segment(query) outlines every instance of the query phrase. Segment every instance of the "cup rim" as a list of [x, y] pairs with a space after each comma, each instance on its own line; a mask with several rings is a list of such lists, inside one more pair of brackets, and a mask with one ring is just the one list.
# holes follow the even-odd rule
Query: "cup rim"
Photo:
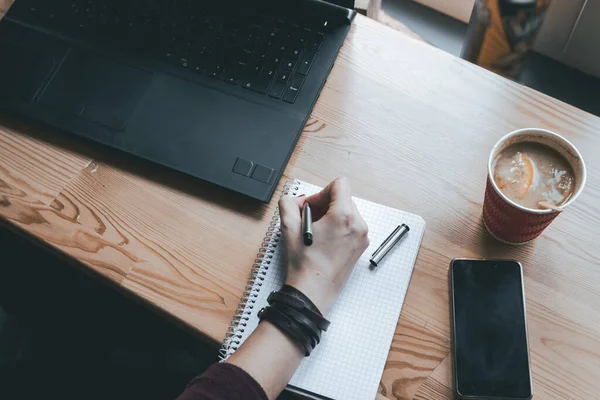
[[581, 154], [575, 146], [568, 140], [562, 136], [550, 130], [538, 128], [523, 128], [511, 132], [499, 139], [493, 147], [488, 160], [488, 176], [492, 186], [498, 195], [502, 197], [507, 202], [513, 206], [521, 210], [529, 213], [542, 215], [560, 212], [550, 209], [545, 210], [528, 208], [517, 203], [504, 194], [498, 187], [493, 178], [493, 163], [498, 149], [509, 139], [524, 133], [542, 132], [554, 137], [565, 144], [576, 154], [580, 161], [582, 166], [581, 173], [581, 181], [577, 190], [568, 201], [559, 207], [563, 210], [576, 200], [583, 190], [587, 179], [585, 162]]

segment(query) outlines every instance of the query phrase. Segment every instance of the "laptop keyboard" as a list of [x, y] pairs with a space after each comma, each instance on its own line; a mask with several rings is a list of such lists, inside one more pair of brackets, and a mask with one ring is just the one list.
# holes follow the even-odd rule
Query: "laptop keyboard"
[[204, 1], [188, 0], [17, 0], [11, 11], [12, 16], [26, 22], [41, 26], [75, 37], [86, 37], [130, 49], [162, 60], [198, 74], [202, 74], [230, 85], [237, 85], [254, 92], [289, 103], [294, 103], [299, 93], [325, 38], [322, 26], [309, 26], [293, 20], [285, 20], [267, 15], [230, 13], [226, 17], [209, 9]]

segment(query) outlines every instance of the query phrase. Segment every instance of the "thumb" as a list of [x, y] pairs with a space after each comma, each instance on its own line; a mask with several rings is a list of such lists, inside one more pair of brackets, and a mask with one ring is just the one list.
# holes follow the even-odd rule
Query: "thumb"
[[301, 209], [305, 201], [305, 198], [299, 198], [288, 196], [283, 196], [279, 201], [279, 210], [281, 221], [281, 228], [285, 239], [289, 240], [293, 237], [298, 237], [301, 233], [301, 225], [302, 221], [301, 214]]

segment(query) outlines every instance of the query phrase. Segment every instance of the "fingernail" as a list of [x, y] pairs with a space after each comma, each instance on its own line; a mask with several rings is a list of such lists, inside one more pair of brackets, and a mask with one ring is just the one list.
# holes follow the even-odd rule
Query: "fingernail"
[[306, 196], [305, 194], [302, 194], [298, 196], [300, 198]]

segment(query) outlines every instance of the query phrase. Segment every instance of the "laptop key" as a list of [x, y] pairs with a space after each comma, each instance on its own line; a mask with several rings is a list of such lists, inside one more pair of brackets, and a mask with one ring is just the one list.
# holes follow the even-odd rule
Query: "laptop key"
[[299, 74], [306, 76], [308, 73], [316, 55], [317, 54], [311, 51], [307, 51], [303, 56], [301, 59], [296, 72]]
[[291, 90], [289, 87], [288, 89], [283, 97], [283, 101], [290, 103], [294, 103], [296, 99], [298, 92], [297, 90]]
[[163, 59], [167, 62], [171, 63], [175, 63], [177, 59], [175, 55], [171, 51], [167, 51], [163, 53]]
[[316, 51], [319, 50], [324, 39], [325, 35], [325, 34], [321, 32], [317, 32], [309, 37], [307, 44], [308, 49]]
[[246, 67], [251, 61], [251, 55], [247, 54], [248, 53], [242, 52], [237, 58], [237, 64], [242, 67]]
[[279, 99], [281, 98], [285, 89], [285, 85], [280, 83], [275, 83], [271, 89], [269, 93], [269, 96], [274, 98]]
[[296, 65], [297, 61], [297, 60], [291, 58], [287, 58], [283, 60], [282, 64], [282, 68], [287, 71], [293, 71]]
[[268, 59], [268, 55], [266, 51], [267, 50], [259, 50], [255, 53], [257, 54], [257, 58], [262, 61], [266, 61]]
[[238, 70], [234, 69], [226, 69], [223, 75], [223, 80], [228, 83], [235, 85], [236, 85], [240, 82], [239, 75], [240, 75]]
[[248, 74], [256, 76], [257, 75], [261, 72], [263, 66], [262, 65], [259, 61], [252, 61], [247, 64], [245, 71], [246, 70]]
[[250, 54], [254, 52], [256, 45], [256, 40], [252, 38], [251, 38], [249, 39], [248, 39], [244, 46], [244, 51]]
[[202, 74], [206, 72], [206, 68], [204, 66], [196, 64], [191, 69], [192, 71], [197, 73]]
[[258, 77], [255, 77], [242, 81], [242, 86], [247, 89], [249, 89], [262, 94], [266, 94], [268, 91], [271, 84], [271, 80], [269, 79]]
[[210, 68], [208, 69], [207, 74], [209, 76], [218, 79], [220, 79], [223, 73], [223, 69], [222, 65], [216, 64]]
[[276, 73], [276, 78], [275, 78], [277, 82], [284, 83], [285, 85], [289, 79], [289, 74], [288, 72], [280, 71]]
[[292, 32], [291, 39], [292, 43], [294, 43], [303, 48], [307, 41], [308, 32], [303, 29], [296, 29]]
[[281, 44], [279, 45], [278, 45], [275, 51], [277, 54], [281, 55], [285, 54], [288, 49], [288, 46], [285, 44]]
[[183, 57], [181, 58], [180, 59], [180, 63], [179, 61], [180, 66], [184, 68], [188, 68], [190, 64], [188, 59]]
[[277, 71], [278, 66], [275, 64], [268, 64], [263, 70], [261, 74], [261, 76], [265, 78], [272, 79], [274, 78]]
[[294, 103], [295, 101], [301, 86], [304, 80], [305, 79], [299, 76], [295, 76], [289, 83], [287, 86], [287, 89], [285, 94], [283, 97], [283, 101], [285, 101], [289, 103]]
[[296, 59], [299, 57], [302, 51], [302, 48], [299, 46], [293, 46], [288, 49], [285, 54], [287, 56], [285, 57]]
[[199, 56], [201, 57], [196, 57], [192, 58], [191, 63], [192, 66], [191, 69], [194, 72], [202, 74], [206, 73], [208, 68], [211, 64], [211, 60], [210, 60], [205, 56]]
[[295, 89], [296, 91], [300, 89], [304, 80], [304, 78], [299, 76], [294, 76], [294, 78], [290, 81], [289, 85], [288, 85], [290, 89]]

